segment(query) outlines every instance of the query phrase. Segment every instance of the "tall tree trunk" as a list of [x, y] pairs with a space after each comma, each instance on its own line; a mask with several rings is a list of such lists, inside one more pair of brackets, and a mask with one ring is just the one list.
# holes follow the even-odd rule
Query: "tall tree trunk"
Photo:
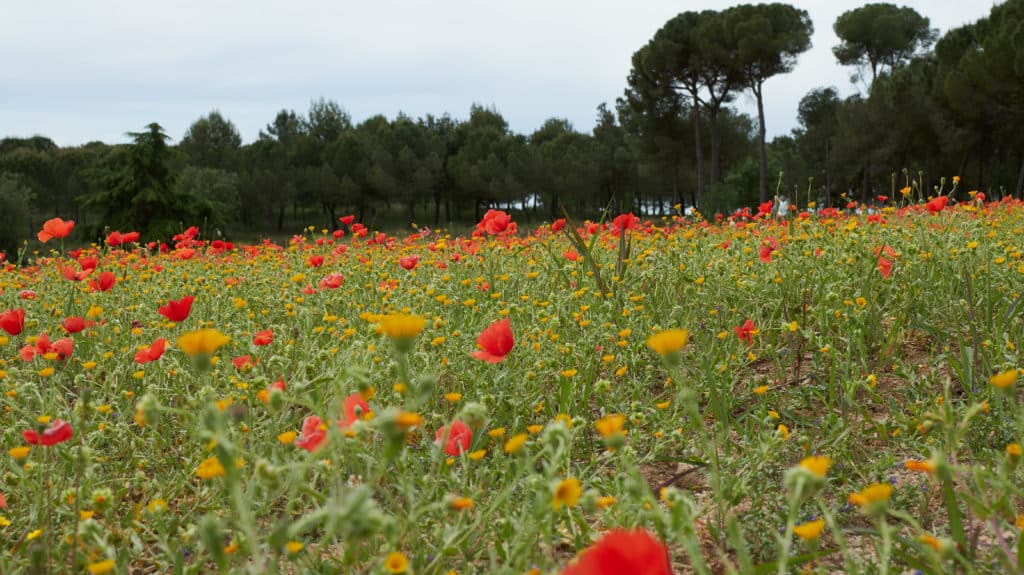
[[696, 195], [695, 204], [703, 199], [704, 195], [703, 160], [703, 155], [701, 131], [701, 117], [699, 101], [695, 95], [693, 109], [692, 113], [694, 126], [694, 136], [696, 155], [696, 164], [695, 168], [696, 176]]
[[720, 109], [718, 106], [712, 106], [709, 111], [709, 124], [711, 153], [710, 162], [710, 180], [713, 185], [722, 182], [721, 169], [721, 147], [720, 136], [717, 124], [717, 120]]
[[758, 131], [759, 157], [759, 200], [762, 204], [768, 200], [767, 175], [766, 132], [765, 117], [763, 103], [763, 85], [760, 80], [755, 84], [754, 91], [757, 104], [759, 127]]
[[830, 160], [830, 140], [826, 137], [825, 146], [825, 174], [826, 178], [825, 187], [825, 207], [831, 207], [832, 176]]
[[863, 171], [862, 190], [862, 197], [861, 199], [862, 203], [867, 203], [867, 198], [869, 197], [870, 183], [870, 161], [865, 158]]
[[1020, 199], [1024, 199], [1024, 177], [1024, 153], [1019, 153], [1020, 161], [1020, 166], [1015, 191], [1015, 196]]

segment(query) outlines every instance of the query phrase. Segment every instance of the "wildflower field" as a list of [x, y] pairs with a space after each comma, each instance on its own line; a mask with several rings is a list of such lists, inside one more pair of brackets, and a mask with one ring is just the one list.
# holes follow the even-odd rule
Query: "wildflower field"
[[0, 274], [0, 381], [3, 409], [0, 533], [1, 573], [594, 573], [1013, 572], [1024, 566], [1021, 449], [1024, 415], [1015, 381], [1024, 362], [1024, 203], [965, 194], [913, 202], [913, 193], [875, 205], [774, 214], [771, 205], [708, 221], [695, 214], [642, 220], [627, 213], [604, 222], [558, 221], [527, 231], [502, 212], [489, 211], [471, 236], [455, 237], [423, 229], [395, 238], [343, 218], [338, 231], [310, 229], [287, 244], [233, 245], [188, 229], [165, 246], [123, 231], [82, 250], [61, 247], [75, 238], [73, 223], [51, 219], [18, 262], [8, 261]]

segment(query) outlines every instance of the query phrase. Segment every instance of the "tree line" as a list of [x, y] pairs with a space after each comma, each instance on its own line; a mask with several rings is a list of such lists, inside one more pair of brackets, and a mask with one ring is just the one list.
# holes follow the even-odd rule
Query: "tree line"
[[[449, 116], [373, 116], [357, 124], [336, 100], [316, 99], [305, 113], [282, 109], [253, 142], [244, 145], [235, 125], [216, 110], [197, 119], [177, 142], [155, 123], [131, 134], [129, 144], [59, 147], [45, 136], [0, 139], [0, 250], [12, 251], [48, 217], [74, 218], [90, 237], [97, 237], [106, 229], [136, 229], [152, 237], [168, 236], [195, 222], [233, 236], [288, 233], [307, 223], [333, 229], [341, 215], [353, 213], [363, 222], [381, 225], [415, 222], [436, 226], [475, 221], [491, 206], [520, 212], [524, 218], [548, 219], [560, 216], [564, 208], [583, 217], [623, 211], [657, 215], [676, 205], [699, 208], [704, 213], [727, 212], [782, 193], [795, 202], [831, 205], [841, 197], [865, 202], [908, 186], [925, 195], [945, 176], [959, 175], [962, 188], [1020, 196], [1024, 182], [1024, 45], [1024, 0], [1010, 0], [993, 8], [988, 17], [938, 36], [925, 15], [891, 4], [869, 4], [842, 14], [832, 26], [842, 42], [832, 49], [838, 63], [850, 67], [859, 92], [842, 99], [834, 86], [814, 89], [799, 101], [799, 128], [767, 142], [763, 101], [767, 79], [791, 71], [799, 55], [809, 48], [814, 26], [806, 12], [785, 4], [740, 5], [717, 11], [686, 11], [669, 20], [634, 55], [622, 98], [597, 106], [595, 127], [589, 134], [577, 130], [565, 119], [551, 118], [530, 134], [515, 133], [498, 110], [474, 105], [465, 120]], [[731, 104], [744, 92], [755, 97], [757, 118], [740, 113]]]

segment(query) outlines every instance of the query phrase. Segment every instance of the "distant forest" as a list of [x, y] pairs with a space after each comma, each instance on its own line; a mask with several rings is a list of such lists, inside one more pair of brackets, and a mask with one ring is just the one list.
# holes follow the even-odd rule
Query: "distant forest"
[[[909, 185], [925, 197], [946, 177], [960, 175], [960, 190], [982, 190], [990, 198], [1022, 193], [1024, 182], [1024, 0], [1009, 0], [994, 7], [987, 18], [939, 36], [924, 14], [890, 4], [869, 4], [843, 14], [832, 24], [841, 42], [832, 51], [861, 91], [843, 100], [833, 86], [814, 89], [799, 101], [799, 127], [766, 143], [763, 110], [765, 80], [790, 71], [801, 53], [809, 49], [813, 25], [806, 12], [785, 4], [740, 5], [719, 11], [684, 12], [665, 23], [634, 55], [622, 98], [597, 106], [594, 131], [582, 134], [564, 119], [551, 118], [531, 134], [513, 133], [499, 111], [475, 105], [464, 120], [444, 114], [419, 118], [374, 116], [356, 125], [340, 103], [330, 99], [315, 99], [305, 113], [280, 110], [254, 142], [244, 145], [231, 120], [214, 110], [196, 120], [177, 141], [155, 123], [130, 134], [131, 143], [110, 146], [101, 142], [62, 148], [44, 136], [0, 139], [0, 250], [15, 251], [51, 216], [74, 219], [86, 240], [108, 229], [139, 230], [149, 238], [166, 237], [193, 223], [232, 238], [293, 233], [306, 224], [333, 229], [346, 213], [376, 226], [458, 226], [477, 219], [489, 207], [511, 210], [524, 219], [554, 219], [565, 209], [579, 218], [624, 211], [656, 216], [678, 205], [697, 208], [704, 214], [724, 213], [782, 194], [799, 206], [871, 203]], [[730, 105], [742, 93], [753, 94], [760, 114], [750, 118]]]

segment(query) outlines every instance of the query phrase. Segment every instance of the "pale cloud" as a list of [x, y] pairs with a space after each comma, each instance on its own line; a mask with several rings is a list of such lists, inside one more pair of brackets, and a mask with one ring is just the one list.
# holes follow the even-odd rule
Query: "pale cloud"
[[[737, 2], [645, 0], [641, 2], [588, 1], [384, 0], [373, 2], [312, 0], [288, 2], [147, 1], [21, 2], [5, 0], [0, 38], [0, 136], [43, 134], [66, 146], [94, 140], [124, 141], [124, 132], [138, 130], [151, 121], [160, 122], [173, 138], [180, 138], [191, 122], [215, 107], [237, 124], [245, 141], [251, 141], [282, 107], [305, 113], [312, 98], [334, 99], [359, 121], [379, 112], [391, 117], [401, 111], [414, 116], [445, 113], [464, 118], [473, 102], [497, 107], [517, 132], [530, 133], [550, 117], [566, 117], [580, 130], [591, 130], [597, 105], [621, 96], [632, 56], [664, 22], [682, 10], [721, 9]], [[770, 80], [765, 87], [768, 135], [784, 134], [794, 127], [798, 100], [813, 87], [834, 85], [844, 94], [856, 90], [830, 52], [836, 40], [831, 25], [841, 12], [859, 6], [859, 2], [811, 0], [792, 3], [809, 11], [816, 27], [812, 49], [803, 55], [793, 73]], [[993, 2], [921, 1], [904, 2], [929, 18], [942, 31], [985, 17]], [[740, 96], [735, 103], [744, 112], [755, 113], [752, 97]]]

